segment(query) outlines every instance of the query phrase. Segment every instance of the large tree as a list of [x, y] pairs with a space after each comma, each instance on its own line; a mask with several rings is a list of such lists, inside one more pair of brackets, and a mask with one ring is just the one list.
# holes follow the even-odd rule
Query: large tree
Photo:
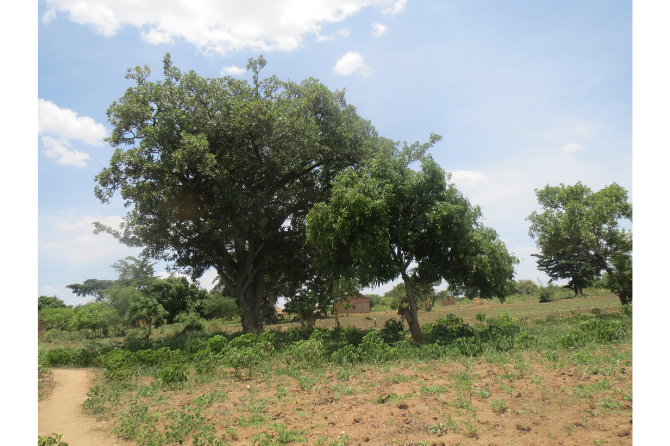
[[164, 59], [164, 81], [149, 82], [149, 67], [130, 69], [126, 77], [136, 83], [106, 112], [113, 127], [109, 143], [116, 148], [109, 165], [97, 175], [96, 197], [107, 203], [118, 191], [130, 209], [120, 231], [98, 224], [97, 230], [110, 232], [126, 245], [143, 247], [144, 258], [163, 260], [196, 278], [213, 266], [230, 291], [239, 301], [244, 332], [262, 331], [261, 305], [267, 296], [266, 277], [279, 278], [293, 266], [283, 261], [282, 253], [298, 250], [304, 245], [304, 217], [313, 204], [326, 198], [335, 174], [350, 166], [356, 166], [373, 151], [379, 138], [370, 123], [357, 116], [354, 106], [346, 104], [343, 91], [331, 91], [312, 77], [300, 83], [280, 80], [273, 76], [261, 81], [259, 73], [266, 63], [262, 56], [246, 65], [253, 73], [251, 83], [229, 77], [210, 79], [199, 76], [194, 72], [183, 73], [173, 66], [169, 53]]
[[[484, 297], [498, 296], [503, 299], [509, 290], [507, 283], [513, 278], [515, 258], [510, 255], [494, 231], [481, 225], [479, 208], [474, 206], [452, 185], [448, 185], [445, 173], [425, 152], [440, 136], [432, 135], [429, 143], [391, 150], [376, 158], [359, 170], [347, 169], [335, 181], [331, 200], [316, 205], [308, 215], [308, 239], [317, 248], [320, 260], [343, 274], [358, 277], [363, 284], [382, 284], [401, 276], [404, 283], [407, 303], [398, 310], [407, 320], [413, 339], [420, 343], [423, 338], [417, 315], [418, 308], [415, 291], [418, 287], [444, 280], [452, 284], [462, 284], [478, 287]], [[417, 160], [421, 160], [421, 170], [417, 172], [407, 166]]]
[[632, 205], [628, 201], [627, 191], [615, 182], [595, 193], [588, 187], [579, 182], [573, 186], [560, 185], [556, 187], [548, 186], [535, 192], [543, 212], [534, 212], [527, 218], [531, 223], [528, 234], [535, 239], [542, 257], [556, 257], [564, 259], [577, 256], [600, 272], [604, 269], [608, 274], [608, 283], [611, 290], [618, 294], [622, 305], [632, 303], [632, 232], [618, 226], [622, 220], [632, 221]]

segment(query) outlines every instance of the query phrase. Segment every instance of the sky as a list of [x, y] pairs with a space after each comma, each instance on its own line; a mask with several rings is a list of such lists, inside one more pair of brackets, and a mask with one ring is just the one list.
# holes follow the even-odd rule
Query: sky
[[[140, 251], [123, 246], [109, 235], [93, 235], [92, 221], [118, 226], [127, 211], [118, 195], [107, 205], [94, 198], [95, 176], [108, 164], [114, 149], [103, 140], [112, 131], [105, 110], [133, 84], [124, 78], [127, 68], [147, 65], [152, 69], [151, 81], [162, 78], [162, 59], [168, 51], [176, 67], [207, 77], [231, 76], [252, 79], [244, 68], [248, 59], [263, 54], [268, 63], [260, 74], [297, 82], [314, 76], [332, 90], [345, 88], [347, 101], [356, 107], [359, 115], [372, 122], [379, 134], [396, 141], [426, 141], [432, 131], [444, 138], [429, 151], [473, 204], [481, 205], [485, 225], [493, 227], [518, 259], [515, 279], [547, 280], [530, 255], [539, 251], [528, 234], [527, 215], [540, 210], [533, 191], [548, 185], [584, 183], [595, 191], [616, 181], [632, 194], [632, 104], [632, 2], [603, 0], [553, 2], [472, 0], [468, 1], [365, 0], [221, 1], [41, 0], [37, 8], [38, 102], [37, 106], [38, 294], [58, 296], [68, 304], [84, 303], [65, 286], [91, 278], [114, 279], [113, 262]], [[199, 282], [210, 289], [215, 273], [209, 270]], [[394, 285], [389, 284], [368, 292], [382, 294]], [[165, 270], [165, 264], [158, 263], [157, 272]]]

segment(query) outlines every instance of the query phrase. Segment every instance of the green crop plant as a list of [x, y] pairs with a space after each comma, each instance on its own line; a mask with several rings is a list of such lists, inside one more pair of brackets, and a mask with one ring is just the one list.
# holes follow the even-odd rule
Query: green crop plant
[[501, 414], [507, 412], [509, 409], [505, 401], [501, 399], [490, 402], [490, 406], [491, 410], [497, 413]]
[[62, 434], [53, 433], [48, 436], [38, 436], [38, 446], [68, 446], [68, 443], [62, 440]]
[[439, 436], [440, 436], [448, 431], [448, 427], [445, 424], [441, 423], [434, 423], [436, 424], [429, 425], [428, 428], [430, 432]]

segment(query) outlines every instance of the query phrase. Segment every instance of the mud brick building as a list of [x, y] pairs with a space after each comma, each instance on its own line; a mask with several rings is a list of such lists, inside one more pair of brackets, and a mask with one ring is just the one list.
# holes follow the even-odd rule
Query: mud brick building
[[341, 314], [350, 314], [371, 313], [369, 298], [364, 296], [357, 298], [353, 297], [349, 297], [345, 299], [341, 299], [335, 302], [335, 309], [338, 315]]

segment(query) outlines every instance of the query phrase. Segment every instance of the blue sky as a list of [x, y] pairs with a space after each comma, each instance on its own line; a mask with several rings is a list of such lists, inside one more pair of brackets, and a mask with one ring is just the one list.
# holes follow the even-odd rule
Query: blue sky
[[[269, 63], [262, 73], [296, 81], [315, 76], [331, 89], [346, 89], [346, 98], [384, 136], [399, 141], [425, 141], [431, 131], [444, 137], [430, 152], [472, 203], [481, 205], [486, 224], [496, 229], [508, 247], [523, 261], [517, 266], [517, 279], [544, 278], [530, 254], [537, 251], [524, 218], [538, 208], [533, 189], [580, 181], [596, 190], [615, 181], [632, 192], [632, 3], [623, 1], [394, 1], [229, 1], [211, 2], [103, 0], [45, 0], [38, 5], [38, 294], [57, 295], [70, 304], [83, 303], [64, 286], [91, 278], [115, 278], [111, 263], [138, 252], [120, 245], [108, 235], [93, 235], [91, 221], [118, 224], [125, 213], [120, 197], [105, 205], [93, 197], [94, 177], [108, 163], [113, 149], [101, 139], [112, 129], [106, 120], [106, 108], [132, 84], [123, 78], [128, 67], [149, 65], [154, 80], [161, 77], [163, 55], [169, 51], [176, 66], [210, 78], [227, 74], [249, 79], [243, 69], [248, 58], [263, 54]], [[204, 287], [211, 287], [212, 272], [202, 279]], [[374, 291], [382, 294], [392, 284]]]

